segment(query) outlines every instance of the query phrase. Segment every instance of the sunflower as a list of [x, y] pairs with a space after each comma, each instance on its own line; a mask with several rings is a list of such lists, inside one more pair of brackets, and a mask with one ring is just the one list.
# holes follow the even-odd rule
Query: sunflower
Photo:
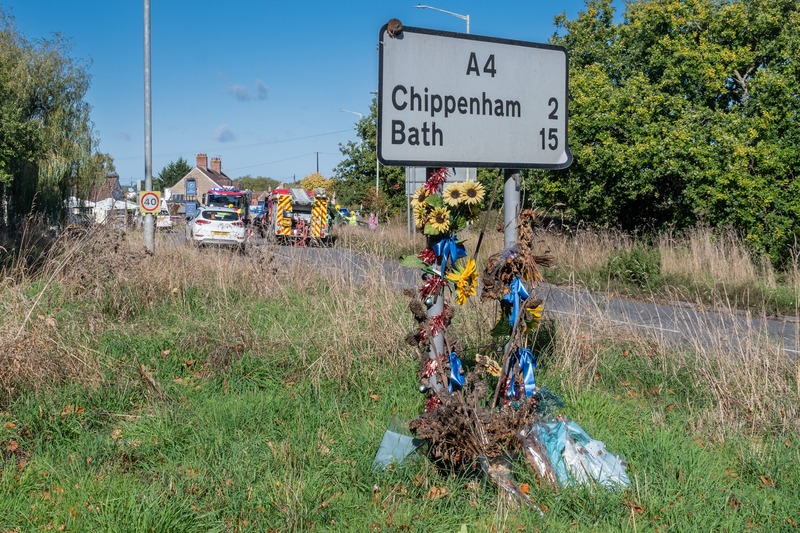
[[462, 201], [468, 205], [472, 205], [480, 203], [483, 199], [485, 195], [485, 190], [482, 184], [473, 182], [472, 179], [464, 182], [460, 185], [461, 193], [464, 198]]
[[434, 208], [429, 217], [429, 221], [435, 230], [436, 229], [439, 233], [443, 233], [447, 232], [450, 226], [450, 211], [445, 207]]
[[451, 206], [455, 207], [459, 205], [464, 200], [464, 196], [459, 183], [450, 183], [444, 190], [442, 195], [445, 203]]
[[413, 196], [411, 201], [411, 205], [416, 208], [417, 206], [424, 205], [426, 200], [429, 196], [429, 192], [421, 185], [415, 192]]
[[527, 322], [527, 330], [534, 329], [538, 329], [539, 323], [542, 319], [542, 306], [541, 304], [534, 308], [526, 308], [532, 319]]
[[457, 303], [462, 306], [469, 297], [476, 294], [477, 280], [477, 273], [475, 259], [470, 259], [462, 269], [458, 269], [451, 273], [445, 276], [448, 280], [457, 284], [456, 290], [457, 294]]
[[414, 207], [414, 217], [415, 223], [418, 228], [423, 228], [428, 218], [426, 206], [423, 203]]

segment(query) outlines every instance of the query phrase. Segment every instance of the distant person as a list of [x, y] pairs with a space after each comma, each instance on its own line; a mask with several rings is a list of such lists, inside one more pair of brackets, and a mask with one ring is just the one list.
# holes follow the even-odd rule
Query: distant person
[[369, 224], [369, 229], [374, 230], [376, 229], [378, 225], [378, 221], [376, 216], [375, 213], [371, 213], [370, 212], [368, 226]]
[[357, 226], [358, 222], [357, 223], [357, 218], [354, 212], [350, 212], [350, 216], [346, 217], [347, 220], [349, 225], [353, 226]]

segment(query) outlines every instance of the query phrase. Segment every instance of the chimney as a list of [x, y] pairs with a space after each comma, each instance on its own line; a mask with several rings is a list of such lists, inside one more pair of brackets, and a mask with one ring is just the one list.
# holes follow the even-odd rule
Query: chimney
[[210, 170], [220, 173], [221, 173], [221, 161], [220, 157], [212, 157], [211, 159], [211, 163]]
[[208, 166], [208, 159], [207, 154], [204, 154], [200, 153], [202, 154], [197, 154], [196, 162], [196, 166], [198, 167], [207, 168]]

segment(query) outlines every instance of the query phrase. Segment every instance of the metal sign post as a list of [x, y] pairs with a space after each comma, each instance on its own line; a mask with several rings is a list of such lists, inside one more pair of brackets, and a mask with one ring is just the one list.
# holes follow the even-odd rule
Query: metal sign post
[[[152, 191], [152, 134], [151, 89], [151, 45], [150, 0], [144, 0], [144, 42], [145, 114], [145, 191]], [[155, 226], [155, 219], [153, 213], [147, 213], [144, 218], [144, 241], [145, 251], [150, 254], [154, 254]]]

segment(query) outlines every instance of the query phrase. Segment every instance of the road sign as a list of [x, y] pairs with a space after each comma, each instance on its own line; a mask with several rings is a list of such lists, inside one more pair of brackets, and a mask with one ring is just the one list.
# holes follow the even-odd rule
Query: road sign
[[566, 49], [558, 46], [407, 27], [396, 37], [389, 37], [385, 25], [380, 31], [378, 107], [378, 156], [384, 165], [417, 167], [566, 168], [573, 159], [567, 143], [567, 125], [568, 59]]
[[154, 214], [159, 212], [161, 203], [160, 200], [160, 191], [141, 191], [139, 194], [139, 204], [142, 214]]
[[[424, 184], [427, 178], [427, 173], [428, 169], [425, 167], [405, 167], [406, 185], [406, 196], [412, 196], [417, 189]], [[477, 168], [448, 168], [448, 174], [447, 183], [459, 182], [463, 182], [468, 180], [477, 181]]]

